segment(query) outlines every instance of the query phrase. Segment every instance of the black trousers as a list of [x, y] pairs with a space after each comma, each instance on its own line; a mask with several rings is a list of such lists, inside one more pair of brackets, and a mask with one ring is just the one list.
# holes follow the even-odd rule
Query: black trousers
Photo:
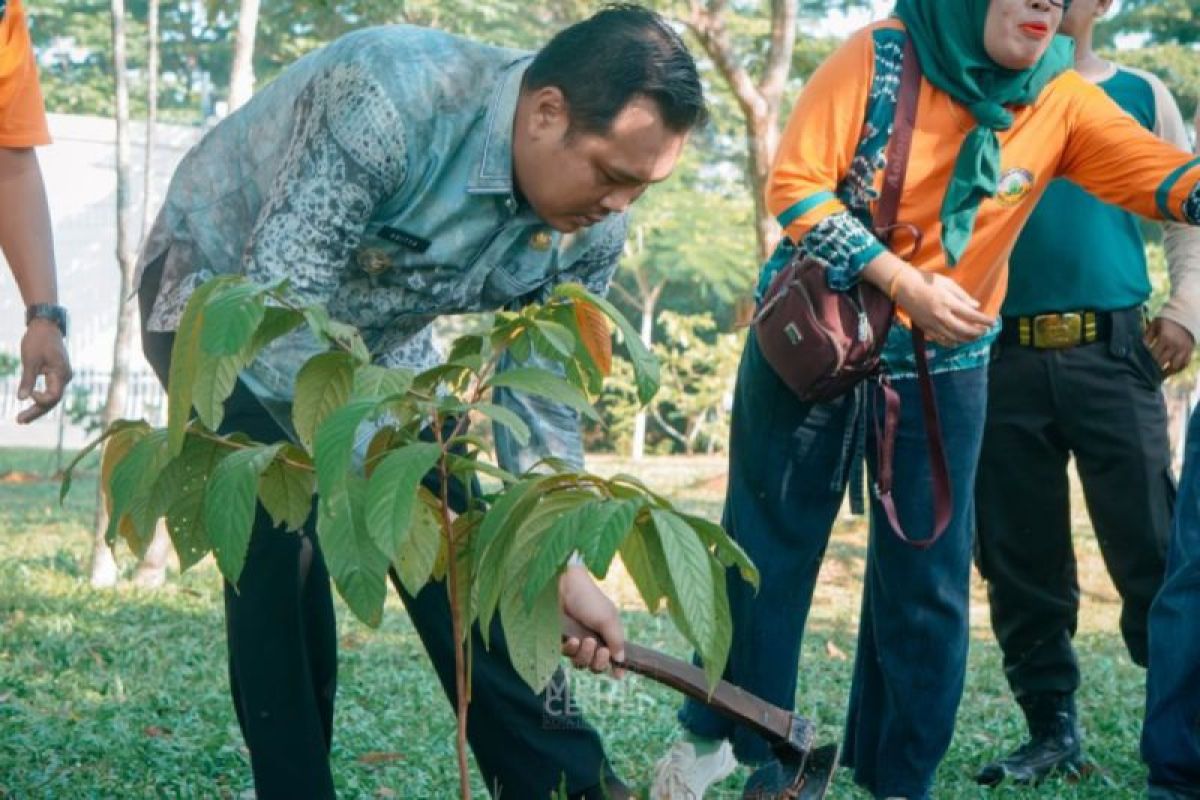
[[1015, 345], [998, 345], [990, 366], [988, 411], [976, 487], [978, 568], [987, 582], [993, 629], [1002, 649], [1007, 679], [1017, 698], [1048, 692], [1074, 693], [1081, 680], [1072, 642], [1077, 626], [1080, 595], [1070, 525], [1068, 461], [1073, 454], [1090, 516], [1105, 564], [1123, 602], [1120, 629], [1132, 660], [1143, 667], [1147, 662], [1147, 613], [1163, 579], [1175, 488], [1171, 473], [1167, 413], [1160, 389], [1161, 373], [1143, 342], [1139, 309], [1116, 314], [1110, 340], [1061, 350], [1041, 350]]
[[[300, 800], [335, 796], [328, 758], [332, 736], [337, 669], [336, 624], [329, 579], [316, 536], [315, 506], [300, 536], [275, 527], [259, 503], [245, 565], [237, 589], [224, 583], [231, 695], [250, 757], [258, 800]], [[620, 786], [609, 767], [599, 735], [576, 714], [569, 718], [553, 713], [556, 703], [532, 692], [514, 671], [498, 619], [491, 630], [490, 649], [484, 646], [478, 628], [473, 633], [472, 695], [467, 734], [480, 771], [493, 797], [544, 799], [565, 783], [572, 797], [600, 800], [606, 787]], [[448, 699], [454, 704], [454, 652], [449, 603], [445, 583], [430, 583], [415, 597], [405, 592], [392, 571], [391, 578], [428, 653]], [[286, 440], [286, 434], [240, 381], [227, 403], [221, 433], [241, 432], [264, 444]], [[174, 335], [144, 331], [161, 276], [161, 261], [149, 267], [139, 290], [145, 355], [165, 387]], [[451, 505], [462, 510], [466, 492], [451, 491]], [[560, 674], [551, 686], [563, 686]]]

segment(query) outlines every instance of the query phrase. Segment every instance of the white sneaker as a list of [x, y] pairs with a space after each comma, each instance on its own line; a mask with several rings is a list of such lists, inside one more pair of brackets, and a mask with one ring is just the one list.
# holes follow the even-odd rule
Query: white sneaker
[[668, 752], [656, 765], [649, 800], [702, 800], [708, 787], [721, 781], [733, 773], [738, 763], [734, 756], [730, 743], [723, 739], [717, 748], [703, 755], [698, 755], [694, 742], [682, 738], [673, 744]]

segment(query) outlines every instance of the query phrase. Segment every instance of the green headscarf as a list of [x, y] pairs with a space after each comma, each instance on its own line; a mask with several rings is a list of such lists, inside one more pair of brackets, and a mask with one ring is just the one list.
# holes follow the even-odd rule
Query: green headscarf
[[985, 52], [983, 34], [990, 0], [898, 0], [894, 14], [904, 23], [914, 43], [926, 80], [968, 107], [978, 124], [967, 136], [958, 155], [941, 210], [943, 248], [951, 267], [958, 262], [969, 243], [981, 201], [997, 192], [1001, 164], [1000, 145], [995, 131], [1009, 129], [1014, 117], [1005, 106], [1031, 104], [1050, 81], [1073, 65], [1074, 42], [1059, 35], [1035, 66], [1020, 72], [999, 67]]

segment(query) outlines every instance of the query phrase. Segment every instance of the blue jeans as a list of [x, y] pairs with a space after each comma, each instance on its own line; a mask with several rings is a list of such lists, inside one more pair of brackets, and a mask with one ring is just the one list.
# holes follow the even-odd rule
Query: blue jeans
[[1199, 406], [1193, 413], [1188, 427], [1183, 474], [1180, 483], [1168, 556], [1165, 582], [1151, 608], [1149, 624], [1150, 655], [1147, 682], [1147, 705], [1142, 740], [1142, 755], [1148, 766], [1151, 787], [1174, 790], [1180, 796], [1200, 798], [1200, 410]]
[[[842, 762], [854, 769], [855, 780], [877, 796], [926, 797], [937, 766], [948, 747], [964, 680], [968, 637], [968, 588], [972, 549], [972, 489], [982, 434], [986, 400], [986, 368], [936, 375], [934, 381], [952, 482], [954, 509], [949, 529], [935, 546], [924, 552], [900, 543], [874, 500], [858, 646]], [[827, 404], [802, 404], [775, 375], [750, 336], [740, 365], [732, 419], [729, 486], [722, 524], [757, 564], [763, 581], [757, 595], [734, 574], [728, 583], [735, 635], [725, 678], [782, 708], [794, 708], [801, 641], [818, 572], [844, 492], [851, 453], [860, 421], [857, 396], [849, 395]], [[932, 534], [931, 480], [917, 380], [899, 380], [893, 384], [902, 397], [902, 417], [896, 443], [894, 492], [901, 521], [911, 539]], [[757, 764], [771, 755], [765, 741], [698, 703], [688, 700], [679, 714], [682, 725], [697, 736], [731, 739], [739, 761]], [[882, 408], [877, 387], [865, 386], [862, 392], [873, 409]], [[867, 427], [868, 463], [874, 472], [874, 431]]]

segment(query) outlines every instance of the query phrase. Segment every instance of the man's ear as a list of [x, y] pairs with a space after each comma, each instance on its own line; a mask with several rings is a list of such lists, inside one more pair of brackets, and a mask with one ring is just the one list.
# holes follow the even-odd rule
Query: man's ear
[[531, 133], [537, 134], [542, 133], [550, 134], [564, 132], [569, 126], [569, 113], [567, 101], [561, 90], [555, 86], [546, 86], [532, 92], [529, 98], [530, 104], [530, 117]]

